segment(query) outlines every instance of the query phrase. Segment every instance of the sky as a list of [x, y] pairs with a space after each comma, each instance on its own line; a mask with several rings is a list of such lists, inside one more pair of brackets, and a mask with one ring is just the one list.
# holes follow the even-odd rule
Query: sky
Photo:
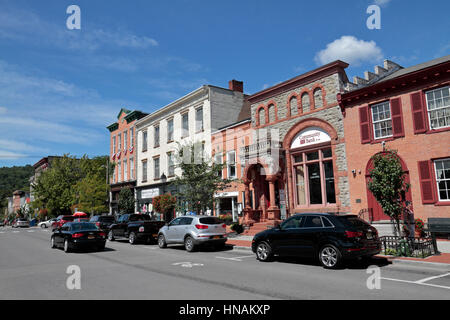
[[[407, 67], [450, 54], [450, 0], [434, 0], [430, 3], [409, 0], [322, 0], [310, 1], [224, 0], [129, 0], [39, 0], [0, 0], [0, 167], [33, 164], [44, 156], [67, 154], [92, 157], [109, 154], [109, 132], [105, 127], [115, 122], [121, 108], [152, 112], [205, 84], [227, 87], [230, 79], [243, 80], [245, 93], [252, 94], [338, 59], [351, 64], [346, 70], [348, 77], [363, 76], [365, 70], [373, 71], [375, 65], [383, 65], [383, 60], [388, 59]], [[366, 22], [374, 12], [367, 13], [368, 6], [379, 5], [381, 16], [380, 29], [369, 29]], [[80, 8], [80, 29], [68, 30], [67, 23], [73, 12], [66, 9], [73, 4]]]

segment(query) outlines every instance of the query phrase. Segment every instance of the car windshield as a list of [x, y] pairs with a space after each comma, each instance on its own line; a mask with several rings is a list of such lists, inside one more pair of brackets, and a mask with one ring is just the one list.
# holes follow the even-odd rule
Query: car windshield
[[150, 217], [147, 215], [133, 215], [130, 217], [130, 221], [135, 221], [150, 220]]
[[199, 222], [203, 224], [208, 224], [212, 225], [217, 224], [223, 224], [224, 222], [220, 219], [216, 217], [204, 217], [199, 219]]
[[95, 224], [87, 222], [83, 222], [81, 223], [73, 223], [71, 226], [71, 231], [83, 231], [98, 230], [97, 226]]
[[370, 225], [369, 224], [356, 216], [339, 216], [338, 218], [340, 222], [347, 226], [352, 226], [358, 228], [365, 228]]
[[72, 216], [65, 216], [61, 219], [67, 221], [73, 221], [74, 219], [74, 217]]

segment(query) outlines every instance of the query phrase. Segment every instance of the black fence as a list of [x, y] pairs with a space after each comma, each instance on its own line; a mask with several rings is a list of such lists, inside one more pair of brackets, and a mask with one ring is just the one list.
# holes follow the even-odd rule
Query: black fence
[[383, 254], [388, 255], [401, 256], [423, 258], [436, 254], [437, 254], [436, 249], [431, 238], [412, 238], [406, 237], [388, 236], [384, 236], [380, 238], [383, 248]]

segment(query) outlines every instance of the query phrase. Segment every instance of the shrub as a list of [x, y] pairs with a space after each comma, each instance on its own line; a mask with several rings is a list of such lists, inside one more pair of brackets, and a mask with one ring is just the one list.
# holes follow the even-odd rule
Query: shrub
[[243, 225], [242, 225], [238, 223], [235, 223], [231, 225], [231, 230], [232, 230], [239, 234], [243, 232], [244, 230], [244, 229]]

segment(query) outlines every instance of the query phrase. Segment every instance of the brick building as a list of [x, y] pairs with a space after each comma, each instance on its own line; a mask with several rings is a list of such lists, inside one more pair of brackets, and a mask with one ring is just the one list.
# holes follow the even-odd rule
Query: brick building
[[228, 214], [232, 216], [234, 222], [238, 222], [239, 216], [242, 216], [245, 202], [245, 187], [241, 180], [242, 179], [245, 165], [240, 154], [241, 148], [251, 144], [253, 131], [251, 127], [250, 106], [249, 102], [244, 102], [236, 123], [224, 127], [212, 133], [211, 139], [212, 149], [212, 157], [215, 163], [225, 164], [224, 168], [220, 174], [223, 179], [237, 179], [229, 187], [221, 191], [215, 195], [215, 202], [214, 215]]
[[240, 154], [245, 164], [243, 175], [245, 194], [244, 223], [264, 222], [268, 224], [273, 224], [289, 215], [300, 212], [350, 212], [350, 200], [346, 156], [343, 118], [337, 99], [337, 94], [343, 91], [348, 82], [345, 70], [349, 65], [341, 61], [336, 61], [247, 97], [250, 106], [251, 116], [251, 126], [254, 138], [251, 144], [241, 148]]
[[397, 150], [402, 162], [403, 168], [411, 185], [409, 192], [405, 196], [415, 217], [425, 219], [432, 217], [450, 217], [450, 55], [408, 68], [397, 67], [389, 72], [390, 63], [386, 61], [384, 67], [375, 67], [375, 73], [366, 72], [366, 79], [355, 79], [356, 84], [349, 86], [345, 93], [338, 95], [339, 104], [343, 113], [350, 194], [350, 208], [353, 213], [368, 211], [369, 218], [377, 223], [381, 229], [383, 223], [390, 221], [366, 186], [372, 156], [388, 148]]
[[119, 194], [122, 188], [130, 188], [133, 192], [136, 184], [136, 139], [135, 124], [137, 120], [147, 115], [148, 114], [137, 110], [132, 111], [122, 108], [117, 117], [118, 121], [110, 125], [106, 128], [110, 131], [110, 161], [115, 163], [115, 165], [110, 184], [111, 189], [110, 194], [110, 214], [117, 214], [119, 210], [118, 205]]

